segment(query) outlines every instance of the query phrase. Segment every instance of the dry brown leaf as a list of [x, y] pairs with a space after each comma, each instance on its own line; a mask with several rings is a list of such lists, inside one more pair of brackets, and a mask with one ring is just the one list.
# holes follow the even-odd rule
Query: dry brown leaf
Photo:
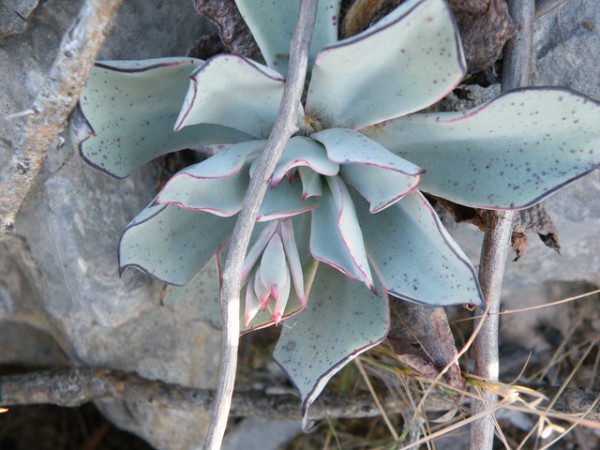
[[229, 52], [249, 58], [260, 62], [264, 61], [260, 51], [249, 29], [243, 19], [233, 0], [195, 0], [195, 5], [199, 14], [206, 17], [217, 26], [220, 38], [226, 48]]
[[455, 15], [461, 36], [469, 73], [479, 72], [490, 66], [500, 58], [504, 45], [514, 34], [517, 28], [509, 15], [506, 0], [449, 0], [449, 4]]
[[[392, 322], [388, 336], [389, 341], [400, 362], [427, 378], [433, 379], [438, 375], [440, 370], [446, 366], [458, 352], [455, 346], [455, 341], [449, 326], [444, 308], [439, 307], [433, 308], [398, 300], [392, 299], [390, 305]], [[459, 365], [455, 362], [445, 374], [446, 382], [452, 386], [461, 386], [463, 382]]]
[[[554, 224], [550, 215], [543, 205], [537, 204], [529, 208], [517, 212], [513, 224], [512, 247], [516, 254], [515, 261], [523, 257], [526, 253], [529, 242], [528, 234], [533, 233], [537, 234], [544, 244], [555, 251], [560, 252], [560, 246], [558, 232]], [[432, 201], [440, 205], [451, 214], [454, 220], [458, 223], [463, 222], [470, 223], [478, 227], [481, 231], [485, 231], [487, 219], [489, 211], [460, 205], [438, 197], [428, 196]]]

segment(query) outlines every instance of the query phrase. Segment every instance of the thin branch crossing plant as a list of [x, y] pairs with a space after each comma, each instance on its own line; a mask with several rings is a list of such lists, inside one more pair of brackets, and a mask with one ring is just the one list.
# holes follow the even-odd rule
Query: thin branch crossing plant
[[317, 10], [318, 0], [302, 0], [298, 14], [298, 19], [290, 46], [290, 59], [287, 79], [277, 118], [262, 156], [245, 195], [241, 210], [233, 232], [232, 239], [223, 274], [222, 298], [223, 302], [223, 343], [221, 369], [217, 394], [205, 446], [207, 450], [216, 450], [220, 448], [227, 424], [235, 380], [240, 330], [239, 318], [241, 281], [243, 266], [252, 231], [256, 222], [257, 215], [271, 177], [287, 143], [294, 133], [298, 131], [296, 120], [304, 86], [308, 63], [308, 56]]

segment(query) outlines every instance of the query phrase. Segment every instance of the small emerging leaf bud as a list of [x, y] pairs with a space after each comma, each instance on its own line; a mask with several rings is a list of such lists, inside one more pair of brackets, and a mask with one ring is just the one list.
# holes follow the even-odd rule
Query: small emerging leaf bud
[[[289, 284], [289, 274], [283, 244], [280, 235], [276, 232], [269, 242], [263, 253], [260, 265], [257, 271], [257, 276], [268, 291], [268, 295], [277, 300], [278, 299], [287, 279]], [[259, 300], [264, 301], [259, 294]], [[261, 293], [264, 295], [264, 291]]]
[[304, 276], [295, 238], [292, 219], [280, 219], [273, 221], [265, 227], [251, 248], [247, 256], [243, 272], [243, 278], [246, 282], [244, 322], [247, 327], [261, 309], [270, 311], [274, 324], [278, 325], [285, 315], [293, 282], [295, 292], [302, 308], [306, 307], [307, 299], [304, 290]]

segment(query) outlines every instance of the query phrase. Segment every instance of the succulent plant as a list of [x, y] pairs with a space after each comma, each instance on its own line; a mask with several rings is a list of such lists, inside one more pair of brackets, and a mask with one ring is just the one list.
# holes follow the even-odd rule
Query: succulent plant
[[[304, 411], [338, 370], [360, 353], [384, 340], [389, 326], [389, 296], [429, 305], [482, 304], [482, 297], [473, 266], [443, 226], [430, 204], [419, 190], [466, 205], [490, 209], [527, 208], [600, 164], [600, 104], [577, 93], [556, 87], [511, 91], [473, 110], [463, 112], [419, 113], [451, 92], [465, 75], [465, 65], [460, 39], [445, 0], [408, 0], [368, 30], [338, 41], [339, 0], [321, 1], [311, 51], [312, 69], [305, 102], [298, 106], [298, 133], [289, 141], [270, 181], [270, 188], [262, 205], [244, 267], [243, 310], [239, 313], [246, 332], [285, 320], [274, 355], [301, 393]], [[210, 156], [178, 172], [143, 211], [126, 227], [119, 244], [119, 270], [133, 266], [169, 284], [184, 286], [171, 292], [170, 296], [193, 295], [215, 311], [215, 298], [203, 298], [202, 292], [217, 292], [214, 259], [219, 268], [250, 178], [276, 117], [284, 86], [289, 44], [298, 2], [235, 1], [255, 37], [268, 67], [236, 55], [218, 55], [204, 62], [184, 57], [144, 61], [98, 63], [79, 104], [94, 134], [79, 145], [84, 160], [111, 175], [122, 178], [158, 155], [190, 147]]]

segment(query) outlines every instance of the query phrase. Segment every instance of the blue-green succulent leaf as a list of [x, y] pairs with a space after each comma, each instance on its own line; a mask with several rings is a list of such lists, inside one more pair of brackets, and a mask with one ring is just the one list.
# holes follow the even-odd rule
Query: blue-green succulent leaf
[[269, 290], [269, 295], [275, 298], [279, 297], [283, 287], [287, 284], [289, 292], [289, 271], [287, 267], [287, 263], [283, 246], [280, 235], [274, 234], [264, 250], [257, 273], [263, 284], [267, 286]]
[[302, 167], [298, 169], [298, 172], [302, 181], [303, 190], [302, 193], [302, 199], [305, 200], [312, 197], [317, 197], [322, 195], [323, 190], [322, 179], [320, 175], [308, 167]]
[[255, 271], [252, 276], [248, 279], [246, 286], [245, 299], [244, 318], [242, 322], [244, 326], [248, 326], [262, 308], [260, 301], [257, 296], [255, 291], [254, 280], [256, 275]]
[[[285, 75], [287, 75], [290, 45], [298, 14], [300, 0], [273, 1], [257, 0], [236, 0], [236, 4], [253, 35], [266, 61], [268, 66]], [[317, 16], [312, 37], [309, 58], [309, 66], [312, 65], [316, 54], [326, 45], [333, 43], [337, 40], [340, 0], [320, 0], [318, 5]]]
[[[294, 231], [294, 236], [302, 268], [302, 279], [308, 278], [305, 271], [310, 270], [312, 256], [308, 253], [310, 226], [310, 217], [306, 214], [301, 214], [285, 220], [283, 222], [288, 224], [292, 222]], [[252, 319], [249, 324], [244, 325], [245, 315], [244, 307], [240, 312], [240, 322], [242, 325], [242, 334], [273, 325], [274, 321], [270, 311], [261, 309]], [[302, 311], [306, 305], [304, 294], [300, 299], [298, 292], [299, 288], [296, 284], [294, 289], [291, 290], [284, 312], [282, 316], [282, 320], [286, 319]], [[273, 225], [274, 221], [257, 223], [253, 233], [250, 244], [250, 248], [253, 248], [254, 244], [261, 236], [264, 231]], [[282, 239], [286, 256], [294, 284], [297, 278], [294, 274], [294, 265], [290, 262], [291, 258], [290, 253], [286, 247], [286, 242], [287, 238], [282, 231]], [[255, 273], [251, 272], [249, 276], [253, 277]], [[304, 292], [304, 286], [302, 286], [302, 292]]]
[[358, 129], [423, 109], [447, 95], [461, 80], [465, 72], [465, 63], [459, 36], [449, 8], [444, 0], [409, 0], [398, 7], [383, 19], [363, 32], [323, 49], [317, 57], [308, 91], [306, 113], [322, 117], [335, 126]]
[[[249, 332], [264, 328], [276, 324], [269, 309], [261, 309], [251, 318], [249, 322], [246, 322], [245, 308], [240, 311], [241, 334], [245, 334]], [[304, 306], [298, 298], [295, 290], [291, 289], [289, 296], [285, 305], [285, 309], [281, 317], [280, 321], [286, 320], [304, 310]]]
[[399, 172], [383, 169], [378, 167], [363, 165], [344, 165], [341, 170], [341, 176], [348, 184], [352, 186], [370, 203], [370, 213], [377, 213], [393, 204], [401, 199], [407, 194], [416, 189], [419, 183], [420, 177], [407, 175]]
[[324, 388], [330, 378], [358, 355], [380, 343], [387, 335], [389, 327], [389, 308], [388, 299], [384, 288], [378, 286], [379, 296], [372, 293], [360, 283], [350, 279], [331, 267], [320, 264], [311, 291], [308, 306], [302, 313], [287, 321], [274, 352], [274, 357], [301, 393], [303, 415]]
[[239, 56], [227, 54], [214, 56], [192, 73], [190, 86], [176, 123], [176, 129], [180, 130], [187, 126], [205, 123], [217, 124], [236, 129], [258, 138], [268, 138], [275, 120], [284, 88], [284, 79], [280, 74], [266, 67]]
[[186, 209], [206, 211], [219, 216], [228, 217], [238, 213], [240, 209], [250, 179], [248, 172], [249, 161], [264, 149], [265, 141], [248, 141], [232, 145], [226, 149], [201, 162], [188, 167], [179, 172], [169, 180], [157, 197], [156, 203], [177, 205]]
[[272, 176], [271, 186], [277, 185], [290, 170], [296, 167], [308, 166], [317, 173], [328, 176], [332, 176], [337, 174], [339, 170], [339, 165], [331, 161], [328, 157], [324, 147], [313, 140], [302, 136], [296, 136], [291, 138], [286, 146], [282, 155]]
[[332, 128], [315, 133], [311, 136], [324, 145], [330, 159], [342, 165], [341, 175], [344, 180], [358, 190], [371, 204], [371, 212], [377, 212], [389, 206], [417, 187], [422, 169], [408, 161], [395, 155], [373, 140], [362, 134], [348, 129]]
[[279, 225], [277, 221], [267, 221], [259, 232], [256, 226], [253, 231], [252, 242], [248, 249], [242, 270], [241, 276], [243, 284], [247, 278], [274, 234], [277, 230]]
[[480, 305], [483, 301], [475, 270], [460, 248], [443, 226], [432, 207], [418, 191], [406, 196], [400, 201], [376, 214], [370, 214], [365, 204], [357, 197], [355, 202], [357, 213], [365, 234], [365, 243], [370, 258], [377, 262], [383, 284], [390, 294], [409, 301], [435, 306], [445, 306], [461, 304]]
[[409, 175], [418, 175], [424, 172], [424, 170], [412, 163], [396, 155], [377, 142], [358, 132], [349, 129], [337, 128], [331, 128], [312, 134], [311, 137], [324, 145], [330, 160], [342, 165], [353, 164], [367, 165], [395, 171]]
[[528, 207], [597, 167], [600, 163], [600, 103], [574, 92], [559, 88], [534, 88], [509, 92], [475, 109], [456, 113], [417, 114], [386, 123], [381, 130], [373, 131], [371, 136], [396, 153], [424, 167], [428, 172], [422, 176], [420, 189], [424, 191], [460, 204], [487, 209], [516, 209]]
[[306, 306], [307, 301], [304, 290], [304, 278], [302, 266], [295, 236], [293, 224], [291, 220], [282, 220], [280, 223], [280, 233], [286, 256], [286, 258], [296, 293], [302, 305]]
[[217, 249], [231, 234], [235, 222], [235, 218], [222, 218], [203, 211], [191, 211], [176, 206], [151, 204], [141, 212], [125, 229], [119, 244], [119, 264], [121, 274], [126, 267], [135, 267], [167, 283], [181, 285], [187, 283], [204, 265], [214, 254]]
[[267, 190], [259, 211], [257, 219], [258, 222], [277, 219], [281, 219], [297, 215], [317, 208], [319, 204], [319, 198], [313, 197], [303, 200], [302, 195], [302, 183], [299, 177], [295, 177], [291, 182], [283, 181], [276, 186]]
[[87, 85], [80, 98], [79, 108], [91, 128], [92, 136], [80, 142], [79, 148], [83, 159], [91, 165], [117, 178], [126, 177], [135, 169], [161, 155], [178, 150], [209, 144], [220, 144], [237, 142], [248, 139], [248, 135], [237, 130], [219, 125], [197, 125], [176, 134], [173, 129], [188, 87], [190, 73], [204, 63], [200, 60], [189, 58], [164, 58], [141, 61], [112, 61], [97, 63], [91, 72]]
[[218, 216], [225, 217], [233, 216], [240, 211], [242, 202], [249, 183], [249, 175], [244, 169], [230, 176], [221, 178], [196, 178], [191, 171], [194, 167], [189, 169], [185, 169], [173, 176], [157, 196], [156, 202], [162, 204], [176, 205], [182, 208], [199, 211], [206, 211]]
[[311, 233], [310, 240], [310, 251], [314, 258], [339, 270], [347, 276], [365, 283], [371, 289], [375, 289], [364, 245], [362, 232], [355, 211], [353, 201], [347, 188], [339, 177], [327, 177], [328, 189], [324, 190], [323, 195], [319, 197], [320, 207], [312, 211]]
[[249, 140], [231, 145], [224, 149], [215, 153], [210, 157], [205, 160], [186, 169], [190, 175], [199, 178], [220, 178], [230, 176], [240, 171], [249, 159], [251, 160], [264, 150], [267, 140]]
[[[291, 279], [284, 249], [280, 234], [275, 233], [263, 253], [257, 275], [261, 280], [262, 284], [266, 285], [268, 289], [267, 299], [270, 297], [275, 300], [271, 314], [276, 326], [279, 323], [285, 310], [286, 305], [289, 297], [291, 286]], [[263, 299], [259, 296], [259, 302], [263, 303]]]

